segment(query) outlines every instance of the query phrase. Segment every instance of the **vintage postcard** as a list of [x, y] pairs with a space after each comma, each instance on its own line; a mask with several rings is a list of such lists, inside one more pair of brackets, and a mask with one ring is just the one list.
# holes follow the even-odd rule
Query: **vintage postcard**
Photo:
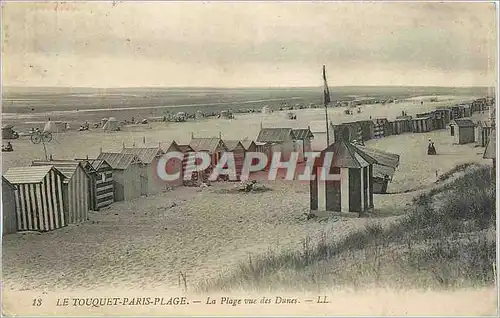
[[6, 316], [76, 315], [143, 316], [261, 316], [498, 315], [496, 203], [496, 100], [498, 68], [497, 2], [268, 2], [191, 1], [27, 2], [2, 1], [2, 314]]

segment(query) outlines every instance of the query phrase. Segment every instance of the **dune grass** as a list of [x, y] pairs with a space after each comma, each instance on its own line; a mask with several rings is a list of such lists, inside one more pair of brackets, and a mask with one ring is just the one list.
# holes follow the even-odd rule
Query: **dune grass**
[[[315, 243], [308, 237], [302, 240], [302, 250], [275, 251], [271, 249], [262, 255], [251, 256], [235, 270], [201, 282], [196, 287], [201, 291], [227, 291], [236, 289], [265, 290], [282, 290], [291, 289], [318, 290], [335, 287], [346, 287], [355, 288], [368, 285], [385, 286], [433, 288], [449, 288], [490, 284], [494, 282], [494, 264], [496, 259], [495, 226], [495, 187], [489, 166], [480, 166], [467, 171], [455, 180], [419, 196], [414, 202], [412, 211], [390, 226], [383, 227], [374, 223], [359, 231], [353, 232], [340, 240], [331, 240], [324, 234]], [[466, 166], [456, 168], [454, 173], [465, 170]]]

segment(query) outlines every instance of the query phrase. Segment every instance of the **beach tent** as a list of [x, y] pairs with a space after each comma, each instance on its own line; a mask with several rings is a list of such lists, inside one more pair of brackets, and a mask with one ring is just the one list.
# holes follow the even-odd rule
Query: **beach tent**
[[103, 130], [108, 132], [111, 131], [115, 131], [119, 130], [119, 123], [116, 118], [112, 117], [110, 117], [105, 123], [102, 128]]
[[65, 177], [61, 172], [52, 166], [32, 166], [28, 167], [17, 167], [11, 168], [3, 175], [7, 180], [17, 188], [15, 192], [17, 227], [17, 231], [37, 231], [44, 232], [57, 229], [67, 225], [63, 201], [63, 184]]
[[335, 159], [332, 161], [330, 167], [325, 167], [329, 170], [329, 174], [337, 176], [336, 180], [324, 180], [324, 178], [314, 178], [310, 183], [310, 211], [355, 212], [362, 213], [367, 210], [373, 208], [373, 166], [377, 161], [372, 157], [352, 144], [343, 140], [339, 140], [332, 144], [322, 151], [320, 156], [315, 160], [313, 173], [316, 177], [321, 175], [324, 162], [325, 153], [332, 152]]
[[51, 120], [47, 121], [44, 127], [43, 132], [58, 133], [65, 132], [67, 127], [66, 123], [64, 123], [60, 121], [49, 121]]
[[356, 147], [372, 157], [377, 161], [373, 166], [373, 193], [378, 194], [387, 193], [388, 184], [392, 179], [395, 173], [396, 168], [399, 166], [400, 159], [399, 155], [380, 150], [379, 149], [369, 148], [362, 146], [356, 146]]
[[272, 113], [272, 109], [268, 106], [264, 106], [262, 109], [262, 114], [268, 114]]
[[3, 235], [17, 232], [17, 227], [16, 206], [15, 195], [16, 187], [12, 184], [4, 177], [2, 175], [2, 213]]

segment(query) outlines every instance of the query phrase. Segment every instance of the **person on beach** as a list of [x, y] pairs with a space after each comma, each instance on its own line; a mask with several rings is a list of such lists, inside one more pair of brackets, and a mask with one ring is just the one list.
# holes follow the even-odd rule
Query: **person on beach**
[[429, 142], [427, 154], [430, 155], [436, 155], [436, 150], [434, 144], [430, 138], [429, 141]]

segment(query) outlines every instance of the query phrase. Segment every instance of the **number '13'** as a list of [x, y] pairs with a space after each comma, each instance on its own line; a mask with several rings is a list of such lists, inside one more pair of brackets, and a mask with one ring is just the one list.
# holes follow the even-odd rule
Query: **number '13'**
[[37, 298], [33, 299], [33, 303], [32, 306], [41, 306], [42, 304], [42, 299], [40, 298]]

